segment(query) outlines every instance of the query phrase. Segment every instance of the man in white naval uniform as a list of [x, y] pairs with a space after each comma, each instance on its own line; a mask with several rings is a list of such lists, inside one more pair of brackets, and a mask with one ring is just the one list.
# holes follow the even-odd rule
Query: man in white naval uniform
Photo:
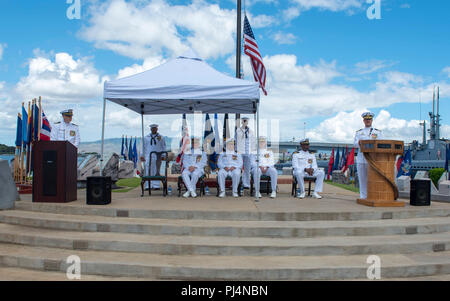
[[256, 142], [254, 134], [252, 130], [248, 127], [249, 117], [242, 117], [242, 126], [236, 129], [236, 142], [237, 152], [241, 154], [243, 159], [243, 164], [244, 170], [242, 178], [244, 188], [250, 188], [250, 175], [252, 166], [251, 161], [251, 154], [256, 153]]
[[309, 139], [307, 138], [300, 142], [301, 147], [300, 151], [293, 154], [292, 159], [293, 174], [296, 178], [298, 183], [299, 183], [300, 193], [297, 197], [304, 198], [305, 196], [304, 177], [307, 175], [316, 177], [315, 186], [313, 196], [318, 199], [323, 198], [317, 193], [322, 191], [323, 187], [323, 183], [325, 174], [323, 170], [319, 170], [318, 167], [315, 155], [309, 152]]
[[243, 162], [241, 154], [235, 152], [235, 144], [234, 139], [230, 139], [226, 141], [226, 151], [219, 153], [218, 164], [219, 170], [218, 175], [218, 179], [220, 191], [219, 197], [225, 197], [225, 185], [226, 177], [229, 176], [232, 178], [232, 189], [233, 197], [238, 197], [238, 188], [240, 180]]
[[278, 173], [274, 166], [274, 155], [272, 151], [267, 149], [267, 139], [264, 137], [260, 137], [259, 140], [260, 155], [259, 156], [259, 170], [257, 166], [256, 159], [257, 155], [253, 154], [252, 157], [252, 169], [255, 188], [256, 193], [258, 198], [261, 198], [260, 189], [260, 181], [261, 175], [266, 175], [270, 176], [272, 192], [270, 198], [276, 198], [277, 179]]
[[79, 129], [77, 125], [73, 123], [71, 123], [73, 114], [73, 109], [68, 109], [61, 112], [63, 118], [63, 122], [57, 122], [53, 125], [50, 136], [50, 141], [68, 141], [73, 144], [77, 149], [80, 142], [80, 138]]
[[368, 112], [364, 112], [362, 116], [365, 126], [364, 128], [357, 131], [355, 135], [354, 143], [354, 147], [358, 149], [358, 153], [356, 159], [358, 178], [359, 182], [360, 194], [360, 199], [367, 199], [367, 182], [368, 164], [365, 158], [363, 153], [359, 151], [360, 146], [359, 141], [363, 140], [382, 139], [382, 135], [381, 131], [377, 129], [372, 127], [374, 113]]
[[[151, 152], [161, 152], [166, 151], [166, 145], [164, 137], [158, 133], [158, 124], [150, 124], [151, 133], [144, 137], [143, 151], [144, 157], [141, 157], [141, 161], [145, 162], [145, 175], [149, 175], [149, 169], [150, 163], [148, 159]], [[151, 167], [150, 176], [160, 175], [160, 170], [162, 158], [165, 154], [158, 153], [160, 154], [153, 154], [151, 160]], [[151, 189], [160, 189], [160, 181], [151, 181]], [[145, 184], [145, 189], [148, 189], [148, 180]]]
[[200, 145], [200, 139], [196, 137], [192, 139], [192, 148], [190, 151], [186, 151], [183, 156], [183, 168], [182, 177], [185, 185], [187, 189], [187, 192], [183, 194], [183, 197], [188, 198], [189, 196], [196, 197], [196, 187], [198, 179], [204, 174], [204, 168], [207, 163], [207, 157], [206, 153], [201, 150]]

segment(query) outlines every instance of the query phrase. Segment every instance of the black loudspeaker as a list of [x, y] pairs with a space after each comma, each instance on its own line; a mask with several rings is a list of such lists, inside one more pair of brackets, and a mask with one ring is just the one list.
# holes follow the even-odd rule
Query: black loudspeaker
[[112, 184], [111, 181], [111, 177], [87, 177], [87, 193], [86, 200], [88, 205], [106, 205], [111, 203], [111, 188]]
[[411, 180], [410, 197], [410, 205], [417, 206], [430, 206], [431, 186], [431, 181], [429, 180]]
[[43, 178], [46, 180], [42, 182], [43, 188], [43, 196], [57, 196], [57, 168], [58, 170], [57, 161], [57, 151], [51, 150], [44, 150], [43, 153], [43, 162], [42, 160], [43, 168]]

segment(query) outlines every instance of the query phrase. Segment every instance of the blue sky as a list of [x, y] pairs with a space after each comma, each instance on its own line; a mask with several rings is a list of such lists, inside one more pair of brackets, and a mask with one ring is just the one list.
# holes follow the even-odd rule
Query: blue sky
[[[419, 116], [428, 120], [427, 112], [431, 110], [432, 90], [435, 84], [441, 87], [442, 136], [450, 137], [450, 109], [450, 21], [448, 17], [450, 2], [441, 0], [381, 0], [381, 19], [369, 20], [365, 11], [371, 6], [364, 0], [286, 0], [246, 0], [246, 9], [268, 71], [268, 97], [262, 97], [262, 119], [279, 119], [281, 139], [303, 138], [303, 123], [307, 123], [307, 136], [314, 140], [347, 142], [352, 140], [354, 131], [361, 127], [360, 113], [367, 109], [376, 112], [375, 126], [385, 131], [388, 137], [409, 140], [420, 138]], [[234, 75], [235, 1], [203, 1], [81, 0], [81, 19], [69, 20], [65, 14], [69, 4], [64, 0], [1, 0], [0, 5], [0, 100], [4, 109], [0, 113], [0, 142], [12, 145], [15, 137], [15, 120], [22, 102], [41, 95], [44, 100], [44, 108], [51, 121], [58, 121], [60, 110], [72, 106], [75, 111], [74, 122], [80, 125], [82, 141], [98, 140], [100, 136], [102, 87], [103, 81], [145, 70], [182, 53], [187, 47], [191, 47], [217, 69], [230, 75]], [[120, 107], [108, 104], [108, 122], [107, 137], [119, 137], [123, 134], [139, 135], [139, 118]], [[155, 121], [161, 124], [167, 135], [174, 135], [169, 130], [174, 116], [146, 117], [146, 123]], [[252, 79], [247, 57], [243, 56], [245, 78]]]

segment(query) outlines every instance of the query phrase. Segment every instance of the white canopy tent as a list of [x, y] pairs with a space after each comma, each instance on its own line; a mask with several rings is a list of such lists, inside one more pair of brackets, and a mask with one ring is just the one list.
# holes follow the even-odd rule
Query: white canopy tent
[[103, 156], [106, 100], [116, 103], [134, 111], [141, 115], [142, 133], [142, 139], [144, 139], [143, 115], [178, 114], [199, 112], [206, 113], [221, 113], [256, 114], [257, 124], [257, 135], [259, 140], [259, 84], [226, 75], [214, 69], [196, 55], [192, 50], [185, 54], [147, 71], [134, 75], [112, 81], [105, 82], [104, 89], [101, 158], [101, 169], [102, 171]]

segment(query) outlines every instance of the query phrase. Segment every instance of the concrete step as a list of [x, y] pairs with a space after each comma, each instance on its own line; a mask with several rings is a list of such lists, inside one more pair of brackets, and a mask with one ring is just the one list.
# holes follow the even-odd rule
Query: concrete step
[[218, 211], [214, 210], [155, 210], [139, 208], [134, 209], [123, 207], [119, 208], [110, 206], [92, 206], [72, 204], [37, 203], [25, 202], [16, 202], [16, 210], [74, 215], [90, 215], [112, 217], [146, 218], [169, 219], [223, 220], [250, 221], [323, 221], [332, 220], [341, 221], [364, 220], [378, 220], [401, 219], [435, 217], [450, 217], [450, 208], [435, 207], [413, 208], [376, 208], [356, 207], [357, 209], [350, 211], [323, 210], [290, 212], [282, 211], [284, 208], [279, 208], [268, 211], [247, 211], [225, 210]]
[[304, 256], [370, 254], [405, 254], [431, 252], [441, 252], [450, 249], [450, 232], [430, 234], [373, 236], [316, 237], [312, 238], [274, 238], [211, 236], [148, 235], [144, 234], [116, 233], [81, 232], [35, 228], [8, 224], [0, 224], [0, 242], [31, 246], [50, 247], [79, 250], [117, 251], [135, 253], [146, 253], [170, 255], [200, 255], [241, 256], [247, 255], [256, 256]]
[[450, 218], [446, 217], [400, 219], [390, 220], [337, 221], [247, 221], [160, 219], [136, 218], [128, 218], [58, 214], [18, 210], [0, 211], [0, 222], [10, 224], [49, 229], [94, 232], [135, 233], [159, 235], [222, 236], [245, 237], [265, 237], [286, 238], [295, 237], [300, 238], [324, 236], [363, 236], [442, 233], [450, 231]]
[[[81, 260], [81, 275], [94, 275], [116, 277], [137, 277], [157, 279], [212, 280], [330, 280], [365, 279], [369, 265], [367, 261], [367, 255], [323, 256], [214, 256], [202, 255], [182, 255], [172, 256], [143, 253], [106, 252], [58, 249], [54, 248], [34, 247], [0, 243], [0, 266], [65, 273], [69, 264], [65, 262], [70, 255], [78, 255]], [[450, 274], [450, 251], [437, 253], [409, 254], [380, 254], [381, 264], [381, 279], [436, 276]]]

